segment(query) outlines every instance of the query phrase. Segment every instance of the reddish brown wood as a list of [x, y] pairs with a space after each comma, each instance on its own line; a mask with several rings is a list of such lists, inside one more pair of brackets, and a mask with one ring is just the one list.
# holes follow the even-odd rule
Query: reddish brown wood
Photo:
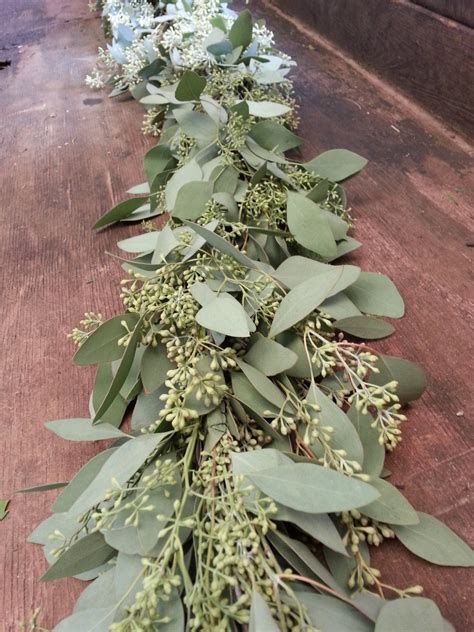
[[[64, 442], [44, 430], [43, 420], [86, 415], [92, 371], [71, 365], [72, 348], [65, 335], [87, 309], [101, 310], [108, 317], [117, 309], [120, 269], [103, 251], [113, 249], [116, 240], [137, 230], [121, 226], [94, 236], [89, 227], [97, 216], [124, 196], [128, 186], [142, 181], [141, 157], [152, 141], [140, 135], [141, 113], [137, 104], [109, 100], [103, 93], [92, 95], [83, 84], [83, 76], [94, 62], [96, 46], [102, 42], [98, 21], [89, 17], [85, 0], [6, 0], [0, 9], [3, 54], [12, 60], [11, 67], [0, 71], [2, 124], [0, 151], [0, 183], [2, 194], [1, 252], [4, 258], [0, 269], [4, 340], [2, 383], [3, 390], [0, 497], [10, 496], [16, 488], [40, 482], [69, 479], [97, 448]], [[401, 288], [407, 302], [407, 316], [397, 324], [397, 335], [377, 347], [422, 362], [429, 376], [429, 389], [421, 401], [412, 407], [403, 445], [390, 460], [393, 478], [417, 507], [436, 514], [467, 539], [471, 538], [472, 506], [469, 490], [472, 437], [469, 421], [473, 406], [470, 374], [472, 308], [469, 278], [472, 238], [469, 204], [474, 190], [471, 150], [412, 107], [324, 47], [318, 41], [266, 9], [280, 46], [298, 59], [297, 87], [302, 106], [302, 135], [307, 141], [306, 156], [331, 147], [349, 147], [372, 160], [367, 170], [347, 186], [357, 221], [356, 234], [366, 245], [355, 259], [365, 268], [387, 272]], [[14, 496], [8, 516], [0, 525], [0, 630], [14, 632], [38, 605], [44, 609], [43, 625], [50, 628], [69, 612], [82, 586], [77, 580], [38, 584], [45, 567], [40, 548], [25, 543], [27, 535], [46, 514], [55, 492], [42, 495]], [[421, 582], [459, 632], [472, 630], [470, 577], [466, 569], [442, 569], [423, 564], [394, 544], [386, 546], [374, 559], [388, 568], [387, 579], [405, 585]]]
[[408, 0], [291, 0], [272, 0], [270, 4], [278, 7], [291, 17], [297, 18], [348, 53], [356, 61], [402, 90], [410, 97], [451, 126], [470, 138], [474, 137], [474, 31], [468, 27], [447, 19]]
[[[101, 310], [108, 317], [119, 307], [118, 284], [122, 270], [104, 251], [113, 249], [118, 233], [92, 234], [91, 222], [124, 196], [128, 186], [144, 181], [141, 164], [145, 150], [153, 141], [140, 133], [142, 110], [137, 104], [108, 99], [105, 93], [92, 93], [84, 84], [84, 76], [94, 64], [98, 45], [102, 43], [99, 20], [88, 12], [87, 0], [8, 0], [0, 4], [0, 54], [12, 60], [11, 67], [0, 71], [0, 107], [1, 113], [0, 168], [2, 221], [0, 232], [2, 263], [0, 267], [3, 346], [0, 498], [8, 497], [18, 488], [46, 481], [68, 480], [98, 448], [88, 444], [67, 444], [44, 429], [43, 420], [87, 416], [87, 402], [93, 371], [71, 365], [72, 346], [65, 336], [81, 317], [85, 309]], [[42, 585], [38, 581], [46, 566], [40, 548], [25, 542], [33, 527], [46, 517], [55, 493], [13, 496], [8, 517], [0, 523], [0, 631], [17, 632], [20, 624], [40, 605], [47, 628], [69, 613], [83, 585], [75, 580]], [[121, 227], [119, 234], [130, 232]]]
[[457, 21], [467, 26], [474, 27], [474, 3], [470, 0], [412, 0], [412, 1], [433, 11], [439, 14]]

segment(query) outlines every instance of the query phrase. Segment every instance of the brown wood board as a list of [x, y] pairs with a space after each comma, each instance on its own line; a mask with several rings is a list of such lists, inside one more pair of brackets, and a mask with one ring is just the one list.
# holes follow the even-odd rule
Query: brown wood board
[[474, 32], [471, 28], [452, 21], [407, 0], [292, 0], [290, 4], [285, 0], [272, 0], [270, 4], [278, 7], [291, 17], [297, 18], [348, 53], [355, 60], [370, 70], [404, 91], [408, 96], [469, 138], [474, 139]]
[[[94, 235], [90, 228], [94, 219], [125, 196], [126, 188], [143, 180], [140, 160], [154, 140], [140, 135], [141, 109], [137, 104], [108, 99], [103, 93], [91, 93], [83, 84], [84, 75], [94, 63], [96, 48], [102, 41], [99, 21], [88, 14], [86, 1], [44, 0], [6, 0], [0, 9], [1, 52], [13, 62], [0, 73], [1, 140], [0, 151], [2, 286], [3, 346], [2, 379], [3, 390], [0, 497], [8, 497], [15, 489], [41, 482], [67, 480], [97, 451], [97, 446], [64, 442], [42, 428], [45, 420], [86, 416], [93, 371], [71, 365], [72, 347], [65, 336], [87, 309], [98, 310], [110, 317], [119, 306], [118, 289], [121, 270], [103, 251], [115, 249], [115, 242], [138, 229], [122, 226]], [[418, 508], [435, 514], [471, 542], [472, 503], [469, 494], [472, 436], [468, 418], [472, 411], [470, 328], [473, 314], [469, 281], [472, 235], [469, 222], [474, 181], [469, 172], [472, 156], [466, 146], [401, 101], [371, 83], [370, 78], [267, 9], [278, 43], [298, 60], [297, 84], [307, 156], [332, 147], [348, 147], [372, 160], [366, 171], [347, 186], [357, 223], [355, 234], [366, 245], [354, 259], [365, 268], [389, 273], [406, 297], [407, 315], [398, 325], [396, 335], [376, 348], [417, 360], [425, 366], [430, 386], [423, 399], [412, 407], [403, 445], [390, 460], [392, 479]], [[26, 543], [27, 534], [46, 516], [56, 492], [13, 497], [7, 518], [0, 523], [0, 631], [13, 632], [39, 606], [43, 608], [42, 625], [51, 627], [69, 613], [84, 583], [73, 580], [37, 583], [46, 566], [40, 548]], [[421, 582], [459, 632], [473, 629], [468, 570], [430, 567], [391, 542], [373, 557], [388, 569], [386, 579], [405, 585]]]
[[441, 15], [452, 19], [472, 28], [474, 27], [474, 2], [471, 0], [412, 0], [412, 1]]

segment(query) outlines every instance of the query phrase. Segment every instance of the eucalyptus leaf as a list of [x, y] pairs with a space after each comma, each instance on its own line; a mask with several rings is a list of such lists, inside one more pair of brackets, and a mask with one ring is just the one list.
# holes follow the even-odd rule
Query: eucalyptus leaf
[[474, 552], [465, 542], [443, 523], [434, 517], [422, 512], [418, 512], [419, 523], [407, 526], [394, 525], [393, 529], [398, 539], [414, 554], [432, 563], [444, 566], [454, 566], [469, 567], [474, 566]]
[[[141, 513], [137, 524], [127, 524], [126, 520], [132, 515], [133, 507], [126, 511], [122, 511], [118, 516], [112, 527], [102, 531], [106, 542], [122, 554], [147, 556], [159, 540], [160, 524], [157, 519], [157, 515], [171, 517], [174, 513], [173, 503], [181, 496], [181, 489], [178, 481], [177, 484], [162, 486], [151, 490], [148, 494], [147, 506], [151, 510]], [[133, 495], [130, 500], [134, 500]]]
[[100, 452], [89, 461], [78, 471], [74, 477], [58, 496], [52, 506], [53, 513], [64, 513], [68, 511], [79, 497], [89, 486], [94, 480], [105, 463], [112, 455], [117, 448], [110, 448]]
[[431, 632], [445, 632], [445, 627], [443, 619], [437, 606], [431, 600], [418, 597], [411, 597], [407, 599], [396, 599], [385, 604], [381, 610], [377, 619], [375, 627], [375, 632], [404, 632], [419, 630], [421, 624], [425, 630]]
[[137, 346], [141, 336], [142, 325], [144, 317], [142, 316], [136, 324], [132, 334], [129, 339], [121, 360], [117, 371], [104, 398], [96, 412], [93, 421], [95, 423], [100, 423], [102, 416], [110, 407], [122, 388], [128, 376], [134, 360]]
[[355, 153], [344, 149], [332, 149], [321, 154], [303, 165], [306, 169], [316, 174], [333, 182], [340, 182], [354, 175], [366, 166], [367, 160]]
[[166, 204], [166, 208], [173, 209], [175, 205], [178, 193], [182, 186], [191, 181], [198, 181], [202, 179], [202, 169], [195, 160], [190, 160], [173, 174], [166, 184], [165, 194]]
[[231, 336], [236, 337], [250, 337], [250, 332], [249, 325], [245, 311], [241, 304], [235, 298], [230, 295], [218, 296], [199, 310], [196, 315], [196, 322], [207, 329]]
[[258, 269], [258, 265], [224, 239], [210, 230], [198, 224], [185, 220], [184, 219], [184, 224], [189, 226], [199, 235], [205, 239], [207, 243], [224, 254], [230, 256], [242, 265], [250, 269]]
[[376, 318], [360, 315], [362, 316], [353, 316], [340, 319], [333, 324], [335, 328], [348, 334], [355, 337], [369, 340], [374, 339], [380, 339], [389, 336], [396, 330], [391, 324]]
[[[164, 262], [166, 258], [180, 243], [168, 224], [162, 228], [157, 237], [151, 263], [154, 264], [160, 264]], [[184, 187], [177, 193], [179, 197]]]
[[147, 178], [152, 190], [154, 189], [153, 185], [157, 177], [164, 172], [169, 169], [174, 160], [170, 148], [166, 144], [161, 144], [149, 150], [145, 155], [144, 160], [144, 168]]
[[411, 525], [419, 523], [418, 515], [410, 504], [405, 498], [393, 485], [382, 479], [371, 479], [370, 484], [379, 491], [380, 495], [377, 499], [370, 504], [359, 508], [361, 513], [379, 522], [402, 525]]
[[328, 570], [310, 550], [307, 546], [300, 541], [285, 535], [279, 531], [273, 531], [268, 535], [268, 539], [282, 557], [296, 570], [305, 577], [314, 578], [323, 582], [343, 597], [344, 593], [338, 585], [334, 578]]
[[[356, 567], [356, 559], [351, 554], [349, 557], [340, 554], [331, 549], [324, 547], [324, 557], [331, 573], [343, 593], [355, 598], [348, 586], [348, 582]], [[361, 541], [358, 546], [359, 552], [363, 560], [370, 566], [370, 556], [369, 549], [365, 541]]]
[[147, 181], [138, 185], [136, 185], [127, 190], [127, 193], [133, 195], [146, 195], [150, 193], [150, 187]]
[[62, 482], [54, 482], [42, 484], [35, 485], [19, 489], [15, 493], [34, 493], [48, 491], [57, 489], [65, 487], [68, 485], [68, 482], [60, 481]]
[[122, 250], [129, 253], [141, 253], [154, 250], [156, 244], [156, 240], [159, 234], [159, 231], [153, 231], [122, 240], [117, 243], [117, 246]]
[[53, 432], [58, 436], [69, 441], [92, 441], [121, 438], [128, 438], [128, 435], [110, 424], [104, 423], [98, 426], [92, 424], [92, 420], [88, 419], [67, 419], [55, 421], [45, 422], [45, 427]]
[[[297, 136], [287, 128], [279, 123], [269, 120], [264, 120], [255, 124], [248, 135], [260, 146], [269, 151], [274, 151], [277, 153], [283, 153], [289, 150], [297, 147], [302, 144], [302, 139]], [[249, 105], [249, 111], [252, 109]]]
[[249, 46], [252, 40], [252, 36], [253, 22], [251, 12], [246, 10], [241, 13], [233, 23], [228, 35], [230, 41], [234, 48], [241, 47], [245, 49]]
[[231, 374], [232, 386], [234, 396], [246, 407], [253, 411], [261, 417], [265, 417], [266, 410], [275, 415], [278, 414], [279, 409], [267, 401], [251, 383], [243, 373], [237, 373], [235, 372]]
[[248, 475], [253, 483], [264, 493], [277, 502], [294, 509], [311, 513], [324, 513], [349, 510], [367, 504], [367, 498], [371, 502], [379, 496], [379, 492], [373, 487], [357, 479], [348, 477], [333, 470], [312, 463], [299, 463], [288, 465], [282, 465], [277, 468], [271, 468]]
[[404, 302], [392, 281], [384, 275], [371, 272], [362, 272], [356, 282], [344, 291], [349, 298], [361, 311], [361, 312], [377, 316], [385, 316], [395, 318], [401, 318], [404, 314]]
[[316, 628], [322, 632], [373, 632], [374, 628], [373, 623], [366, 618], [351, 605], [334, 597], [326, 595], [319, 595], [314, 592], [304, 591], [297, 591], [298, 600], [305, 606], [312, 623]]
[[331, 296], [336, 295], [354, 283], [358, 278], [360, 274], [360, 268], [350, 265], [334, 266], [323, 263], [299, 255], [295, 255], [285, 259], [283, 263], [278, 267], [275, 273], [275, 277], [284, 283], [288, 288], [293, 289], [303, 281], [309, 278], [313, 278], [332, 270], [336, 268], [341, 271], [339, 281], [333, 289]]
[[189, 137], [202, 141], [208, 142], [217, 140], [218, 132], [218, 127], [213, 119], [208, 114], [194, 111], [188, 112], [178, 114], [178, 111], [174, 111], [180, 128]]
[[107, 492], [111, 487], [113, 478], [120, 485], [124, 485], [147, 459], [160, 443], [168, 437], [168, 433], [159, 433], [157, 434], [148, 434], [136, 437], [117, 448], [113, 454], [107, 460], [91, 483], [77, 499], [69, 510], [74, 515], [80, 515], [104, 499]]
[[425, 389], [427, 384], [427, 379], [421, 367], [417, 364], [404, 359], [380, 354], [375, 364], [379, 371], [378, 373], [373, 373], [370, 378], [372, 383], [380, 385], [384, 385], [393, 380], [398, 381], [397, 394], [401, 403], [407, 403], [417, 399], [421, 396]]
[[191, 70], [185, 70], [179, 81], [178, 85], [175, 92], [175, 96], [178, 101], [197, 101], [202, 93], [206, 85], [206, 81], [204, 77]]
[[283, 298], [276, 312], [270, 331], [269, 336], [274, 337], [280, 333], [288, 329], [308, 316], [332, 293], [339, 282], [343, 273], [340, 268], [335, 267], [315, 277], [311, 277], [294, 288]]
[[167, 378], [167, 372], [176, 367], [168, 358], [164, 346], [159, 342], [156, 346], [150, 345], [146, 347], [141, 362], [141, 378], [145, 392], [150, 394], [163, 384]]
[[106, 543], [102, 534], [95, 532], [85, 536], [77, 541], [60, 556], [57, 560], [41, 577], [41, 581], [47, 581], [64, 577], [77, 575], [101, 565], [105, 563], [115, 555], [115, 550]]
[[372, 426], [374, 419], [372, 415], [368, 412], [364, 414], [361, 410], [359, 411], [354, 403], [347, 412], [347, 416], [354, 425], [361, 441], [363, 448], [364, 456], [362, 465], [363, 467], [363, 472], [376, 477], [381, 476], [385, 458], [385, 451], [384, 446], [380, 443], [378, 430]]
[[0, 521], [1, 521], [7, 516], [8, 512], [8, 507], [10, 500], [8, 499], [3, 499], [1, 500], [0, 501]]
[[254, 587], [252, 594], [252, 598], [250, 612], [249, 632], [279, 632], [280, 628], [273, 618], [268, 604], [258, 591]]
[[238, 362], [239, 367], [256, 390], [269, 402], [278, 408], [285, 406], [285, 398], [281, 390], [272, 381], [256, 368], [239, 359]]
[[260, 371], [267, 376], [273, 376], [286, 371], [296, 364], [298, 358], [297, 354], [277, 342], [265, 337], [257, 333], [252, 345], [244, 357], [245, 361]]
[[216, 100], [207, 95], [203, 95], [200, 99], [201, 104], [204, 110], [212, 119], [218, 127], [220, 127], [228, 122], [228, 116], [225, 108], [220, 105]]
[[149, 198], [131, 198], [133, 199], [126, 200], [118, 204], [96, 221], [93, 226], [93, 229], [98, 229], [110, 225], [130, 216], [135, 211], [145, 204]]
[[361, 313], [348, 297], [343, 292], [339, 292], [325, 300], [320, 306], [320, 311], [323, 312], [336, 320], [344, 319], [359, 316], [361, 316]]
[[197, 220], [203, 214], [207, 204], [211, 198], [213, 190], [212, 184], [208, 182], [203, 182], [198, 181], [194, 182], [189, 182], [185, 184], [179, 189], [174, 207], [172, 210], [172, 216], [180, 219]]
[[148, 427], [151, 424], [160, 420], [160, 412], [164, 407], [164, 403], [161, 399], [161, 394], [169, 392], [159, 388], [151, 393], [146, 393], [145, 391], [141, 391], [137, 397], [132, 415], [131, 423], [131, 427], [135, 430]]
[[119, 346], [118, 341], [127, 334], [127, 330], [122, 324], [124, 321], [130, 329], [134, 328], [139, 319], [138, 315], [134, 313], [126, 313], [112, 318], [102, 324], [90, 334], [77, 350], [74, 356], [74, 363], [78, 365], [101, 364], [119, 359], [123, 356], [123, 347]]
[[296, 363], [285, 372], [288, 376], [300, 378], [309, 378], [318, 376], [321, 370], [314, 363], [310, 364], [311, 357], [308, 357], [302, 339], [298, 334], [291, 330], [289, 330], [282, 333], [277, 336], [277, 341], [288, 349], [292, 351], [297, 355], [298, 359]]
[[348, 554], [340, 536], [330, 517], [326, 514], [313, 514], [296, 510], [277, 504], [277, 513], [272, 515], [272, 520], [288, 522], [294, 524], [317, 541], [340, 554], [347, 556]]
[[[95, 414], [107, 393], [114, 378], [116, 370], [116, 364], [119, 361], [98, 365], [94, 386], [89, 402], [89, 409], [90, 417], [94, 418]], [[107, 423], [115, 427], [119, 427], [123, 420], [128, 403], [124, 397], [119, 393], [114, 400], [106, 412], [102, 414], [101, 423]]]
[[115, 612], [108, 607], [96, 608], [88, 610], [83, 610], [76, 612], [64, 619], [54, 628], [52, 632], [78, 632], [79, 629], [82, 632], [108, 632], [113, 621]]
[[337, 251], [336, 241], [325, 211], [321, 206], [311, 201], [310, 199], [299, 193], [290, 192], [288, 195], [287, 216], [287, 221], [289, 229], [295, 239], [299, 244], [324, 258], [334, 257]]
[[[348, 460], [356, 461], [361, 466], [364, 460], [364, 452], [362, 444], [358, 434], [354, 426], [343, 410], [339, 407], [312, 382], [306, 398], [309, 403], [319, 406], [319, 412], [315, 414], [320, 420], [321, 424], [332, 428], [331, 441], [332, 449], [345, 450]], [[318, 443], [314, 442], [311, 447], [314, 454], [322, 458], [324, 455], [324, 451]]]

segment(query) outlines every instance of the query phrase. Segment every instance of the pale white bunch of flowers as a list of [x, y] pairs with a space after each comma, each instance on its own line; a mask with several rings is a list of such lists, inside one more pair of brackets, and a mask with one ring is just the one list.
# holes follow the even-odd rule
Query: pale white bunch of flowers
[[191, 69], [199, 67], [204, 64], [211, 63], [212, 59], [207, 50], [207, 39], [214, 28], [211, 22], [213, 18], [219, 16], [223, 17], [229, 26], [235, 18], [235, 14], [227, 9], [227, 3], [223, 3], [219, 0], [194, 0], [190, 11], [179, 11], [178, 5], [166, 5], [170, 6], [177, 6], [177, 12], [173, 25], [164, 32], [161, 42], [162, 47], [169, 53], [171, 62], [175, 67]]
[[[215, 32], [219, 33], [213, 23], [214, 18], [220, 17], [228, 31], [238, 15], [222, 0], [189, 0], [185, 3], [181, 0], [171, 3], [158, 3], [159, 16], [155, 17], [155, 7], [146, 0], [105, 0], [102, 10], [112, 28], [113, 40], [106, 51], [99, 51], [99, 66], [86, 77], [86, 84], [93, 88], [102, 88], [105, 82], [104, 75], [113, 77], [115, 87], [122, 90], [141, 82], [140, 71], [157, 58], [161, 50], [166, 52], [176, 73], [186, 69], [195, 69], [213, 65], [216, 61], [207, 48]], [[268, 71], [281, 74], [281, 80], [292, 65], [291, 59], [284, 55], [274, 55], [274, 33], [260, 22], [253, 25], [253, 42], [250, 48], [251, 54], [265, 57], [265, 64], [254, 59], [246, 66], [239, 67], [240, 71], [258, 78], [264, 73], [262, 82], [268, 82]]]

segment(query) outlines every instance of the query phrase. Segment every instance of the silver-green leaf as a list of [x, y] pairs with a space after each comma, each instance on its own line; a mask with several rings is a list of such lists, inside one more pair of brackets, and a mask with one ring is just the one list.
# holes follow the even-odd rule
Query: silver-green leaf
[[432, 563], [444, 566], [454, 566], [469, 567], [474, 566], [474, 552], [465, 542], [443, 523], [434, 517], [422, 512], [418, 512], [419, 523], [408, 526], [392, 526], [397, 538], [414, 554]]

